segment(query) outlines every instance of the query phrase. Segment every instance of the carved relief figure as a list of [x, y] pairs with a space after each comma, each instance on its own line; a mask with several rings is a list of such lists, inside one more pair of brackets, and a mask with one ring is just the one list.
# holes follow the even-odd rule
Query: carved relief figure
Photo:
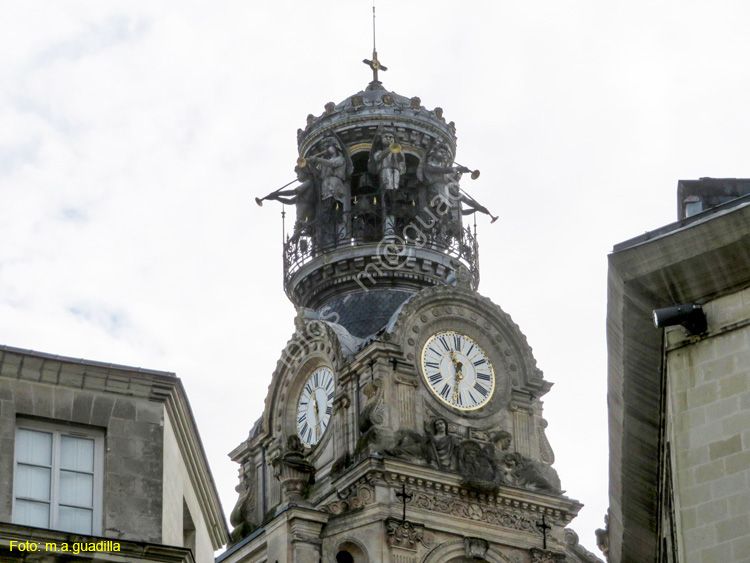
[[466, 440], [459, 445], [458, 454], [458, 467], [460, 472], [471, 481], [476, 482], [484, 482], [489, 483], [494, 480], [496, 469], [494, 457], [476, 442], [472, 440]]
[[438, 466], [439, 468], [450, 469], [454, 467], [457, 453], [458, 439], [448, 433], [448, 427], [447, 420], [443, 418], [436, 418], [432, 424], [432, 434], [428, 435], [426, 443], [426, 455], [427, 461]]
[[396, 434], [396, 442], [395, 447], [384, 450], [386, 454], [413, 461], [424, 461], [426, 458], [426, 442], [424, 436], [415, 431], [404, 429], [399, 429]]
[[377, 448], [381, 439], [379, 429], [384, 421], [383, 396], [383, 388], [381, 379], [376, 379], [367, 383], [362, 390], [366, 397], [366, 402], [363, 408], [358, 421], [361, 434], [356, 446], [355, 453], [359, 453], [369, 448]]
[[518, 453], [508, 453], [512, 437], [507, 431], [500, 431], [492, 434], [492, 439], [495, 444], [495, 456], [496, 472], [495, 479], [499, 484], [503, 484], [558, 494], [561, 493], [559, 477], [553, 468], [545, 464], [528, 459]]

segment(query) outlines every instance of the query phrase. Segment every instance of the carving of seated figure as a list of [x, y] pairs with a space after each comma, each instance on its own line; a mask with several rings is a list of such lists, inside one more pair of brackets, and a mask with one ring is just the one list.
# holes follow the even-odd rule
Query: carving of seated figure
[[436, 418], [432, 424], [432, 434], [428, 436], [426, 444], [426, 456], [429, 462], [436, 464], [439, 468], [452, 469], [457, 452], [457, 442], [456, 438], [448, 433], [448, 425], [446, 419], [442, 418]]
[[498, 483], [534, 490], [555, 493], [561, 493], [559, 477], [552, 467], [542, 463], [533, 461], [516, 452], [508, 453], [512, 438], [511, 434], [505, 431], [501, 431], [494, 434], [492, 438], [495, 445], [495, 455], [496, 471], [495, 478]]

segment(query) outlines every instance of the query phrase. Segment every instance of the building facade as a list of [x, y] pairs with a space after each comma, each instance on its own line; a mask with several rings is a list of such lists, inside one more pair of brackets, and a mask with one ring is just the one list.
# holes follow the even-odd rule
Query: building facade
[[170, 373], [68, 358], [3, 346], [0, 350], [0, 557], [2, 562], [109, 561], [210, 563], [228, 538], [225, 520], [185, 392], [179, 379]]
[[[747, 562], [750, 551], [750, 195], [750, 180], [703, 179], [680, 183], [680, 221], [615, 246], [609, 259], [608, 306], [610, 465], [610, 505], [608, 534], [609, 562]], [[654, 314], [661, 328], [654, 328]]]
[[272, 562], [279, 563], [416, 563], [597, 561], [566, 527], [582, 506], [565, 495], [553, 466], [554, 455], [545, 435], [541, 397], [550, 390], [520, 329], [502, 309], [478, 293], [479, 271], [477, 233], [463, 226], [462, 216], [480, 212], [495, 220], [489, 211], [458, 187], [461, 174], [480, 175], [454, 163], [456, 146], [455, 125], [444, 118], [442, 108], [426, 109], [418, 97], [405, 97], [386, 89], [378, 79], [377, 53], [372, 54], [373, 81], [363, 90], [337, 104], [329, 102], [321, 116], [308, 115], [306, 127], [298, 131], [298, 186], [275, 191], [256, 202], [274, 200], [296, 205], [296, 223], [284, 246], [284, 290], [297, 308], [296, 330], [283, 350], [270, 384], [263, 415], [229, 456], [240, 465], [239, 499], [231, 515], [232, 545], [217, 561], [228, 563]]

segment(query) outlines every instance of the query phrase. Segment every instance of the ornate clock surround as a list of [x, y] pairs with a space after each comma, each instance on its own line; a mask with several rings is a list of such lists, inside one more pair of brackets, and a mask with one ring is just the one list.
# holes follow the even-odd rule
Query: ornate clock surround
[[[525, 337], [509, 315], [491, 301], [467, 288], [441, 286], [422, 291], [406, 303], [393, 327], [389, 340], [400, 343], [407, 361], [418, 363], [424, 343], [432, 335], [441, 331], [452, 330], [463, 333], [475, 340], [484, 350], [493, 364], [495, 370], [496, 386], [493, 398], [483, 407], [474, 411], [459, 411], [448, 407], [431, 396], [427, 401], [429, 407], [442, 413], [455, 414], [474, 419], [484, 418], [501, 409], [510, 407], [515, 403], [526, 403], [542, 396], [550, 389], [551, 384], [544, 380]], [[430, 396], [431, 391], [425, 389]]]
[[[282, 419], [285, 437], [298, 436], [298, 403], [311, 376], [321, 368], [327, 368], [333, 375], [333, 386], [334, 400], [337, 395], [339, 382], [337, 371], [325, 354], [313, 353], [306, 358], [293, 373], [289, 374], [290, 380], [286, 401], [279, 401], [277, 407], [279, 415]], [[328, 420], [327, 427], [316, 443], [309, 445], [302, 441], [308, 451], [314, 451], [318, 449], [329, 440], [332, 433], [328, 427], [333, 424], [333, 415]]]

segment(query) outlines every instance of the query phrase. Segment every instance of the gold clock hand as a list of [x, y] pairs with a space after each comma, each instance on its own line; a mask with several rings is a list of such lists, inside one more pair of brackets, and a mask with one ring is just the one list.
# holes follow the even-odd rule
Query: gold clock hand
[[460, 381], [464, 379], [461, 369], [462, 371], [463, 364], [460, 362], [456, 362], [456, 371], [455, 378], [456, 382], [452, 399], [452, 402], [456, 402], [458, 398], [459, 386]]
[[319, 411], [317, 397], [317, 395], [314, 391], [312, 396], [313, 402], [313, 408], [314, 412], [315, 422], [316, 435], [318, 434], [319, 430]]

